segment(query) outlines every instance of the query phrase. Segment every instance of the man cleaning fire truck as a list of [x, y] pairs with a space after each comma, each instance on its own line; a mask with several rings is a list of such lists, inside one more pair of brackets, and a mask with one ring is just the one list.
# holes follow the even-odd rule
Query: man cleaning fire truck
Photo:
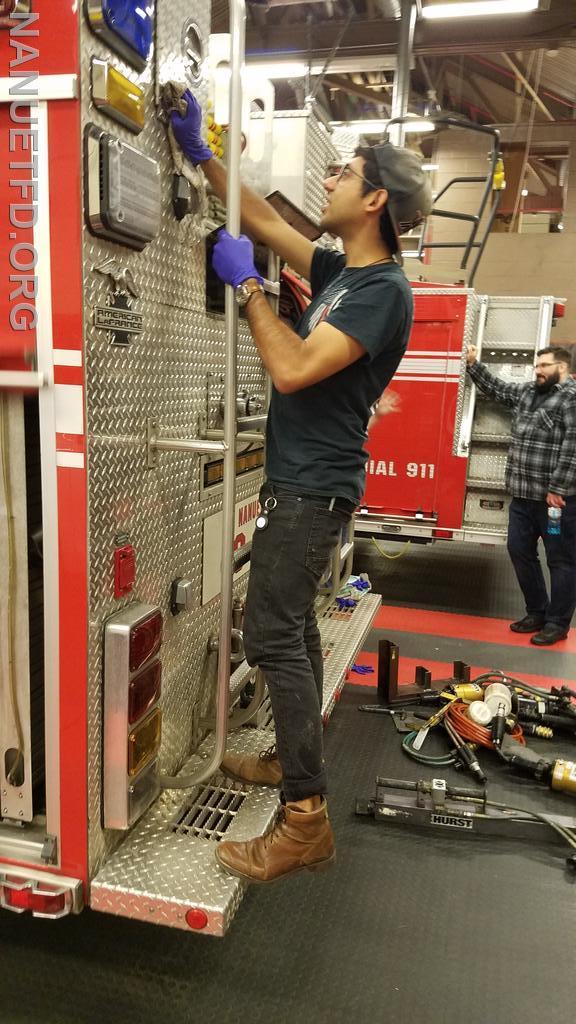
[[[497, 379], [477, 358], [477, 349], [470, 345], [467, 358], [470, 377], [484, 395], [513, 409], [512, 438], [506, 466], [506, 485], [512, 496], [509, 514], [508, 549], [526, 605], [526, 616], [510, 625], [513, 632], [531, 634], [531, 643], [538, 646], [549, 646], [566, 639], [576, 605], [576, 383], [570, 376], [571, 353], [562, 347], [544, 347], [536, 354], [535, 381], [528, 384], [517, 384]], [[549, 598], [538, 555], [538, 538], [543, 540], [551, 581], [551, 593]]]
[[[284, 804], [281, 819], [269, 835], [246, 842], [220, 842], [216, 858], [226, 871], [252, 882], [270, 882], [304, 869], [315, 870], [329, 866], [335, 859], [334, 840], [326, 809], [327, 783], [322, 751], [322, 653], [314, 609], [319, 583], [342, 531], [363, 493], [366, 456], [364, 445], [371, 407], [391, 379], [407, 346], [412, 320], [411, 289], [395, 257], [399, 250], [398, 230], [417, 225], [431, 209], [431, 196], [418, 155], [386, 143], [359, 150], [351, 161], [323, 182], [327, 197], [320, 228], [343, 239], [344, 254], [315, 246], [286, 223], [265, 200], [244, 187], [241, 208], [243, 226], [254, 238], [267, 245], [312, 285], [312, 302], [293, 331], [272, 312], [263, 293], [263, 281], [255, 267], [252, 242], [245, 236], [235, 239], [223, 230], [214, 249], [213, 266], [220, 278], [236, 289], [237, 303], [245, 307], [252, 336], [274, 385], [267, 427], [267, 479], [260, 496], [262, 509], [253, 543], [244, 628], [245, 651], [249, 664], [260, 667], [266, 677], [275, 720], [276, 747], [258, 757], [227, 756], [222, 769], [242, 781], [282, 786]], [[187, 115], [172, 114], [174, 137], [193, 164], [201, 166], [216, 195], [225, 200], [227, 174], [201, 139], [201, 108], [187, 92]]]

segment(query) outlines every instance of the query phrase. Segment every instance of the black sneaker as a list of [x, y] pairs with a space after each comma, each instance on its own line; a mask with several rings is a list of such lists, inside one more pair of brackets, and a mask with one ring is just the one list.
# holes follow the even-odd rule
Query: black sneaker
[[522, 619], [510, 624], [510, 630], [517, 633], [535, 633], [541, 630], [545, 623], [544, 617], [533, 615], [527, 615]]
[[554, 623], [547, 623], [536, 635], [532, 636], [530, 642], [535, 645], [542, 646], [549, 646], [566, 639], [568, 635], [568, 631], [566, 628]]

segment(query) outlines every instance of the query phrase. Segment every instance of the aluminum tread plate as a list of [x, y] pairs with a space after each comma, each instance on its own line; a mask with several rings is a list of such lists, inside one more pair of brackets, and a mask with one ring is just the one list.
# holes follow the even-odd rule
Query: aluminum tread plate
[[[96, 910], [188, 930], [185, 915], [190, 908], [204, 910], [209, 921], [201, 933], [221, 936], [225, 933], [245, 892], [245, 884], [222, 871], [214, 860], [214, 841], [175, 834], [170, 826], [185, 802], [181, 791], [165, 791], [92, 881], [89, 903]], [[332, 618], [326, 613], [319, 623], [323, 646], [326, 651], [323, 714], [327, 718], [343, 685], [347, 668], [352, 662], [370, 629], [382, 601], [379, 595], [366, 593], [351, 616], [343, 620]], [[278, 807], [277, 789], [243, 786], [248, 795], [227, 833], [229, 839], [244, 840], [264, 832], [270, 827]], [[256, 753], [273, 743], [273, 730], [244, 728], [230, 736], [229, 749], [237, 752]], [[210, 755], [212, 740], [210, 736], [181, 770], [186, 775]], [[218, 773], [212, 784], [235, 790], [240, 788]]]

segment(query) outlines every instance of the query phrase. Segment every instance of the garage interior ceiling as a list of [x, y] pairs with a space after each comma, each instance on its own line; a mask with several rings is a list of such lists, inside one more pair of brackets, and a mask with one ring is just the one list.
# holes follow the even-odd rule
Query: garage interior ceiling
[[[535, 122], [568, 122], [576, 120], [576, 3], [572, 0], [550, 0], [547, 10], [521, 15], [435, 21], [419, 19], [416, 26], [409, 110], [420, 114], [439, 105], [443, 110], [457, 113], [483, 124], [519, 124], [527, 121], [532, 111]], [[394, 73], [388, 66], [398, 47], [401, 0], [329, 0], [325, 2], [300, 3], [272, 0], [268, 3], [247, 4], [246, 59], [271, 60], [281, 58], [302, 61], [326, 61], [337, 42], [336, 58], [357, 61], [359, 70], [351, 70], [353, 64], [346, 64], [346, 71], [329, 66], [315, 97], [331, 120], [371, 119], [388, 116]], [[302, 107], [306, 93], [306, 79], [275, 81], [278, 109]], [[211, 30], [215, 32], [228, 32], [228, 0], [214, 0]], [[368, 58], [387, 58], [382, 69], [360, 70]]]

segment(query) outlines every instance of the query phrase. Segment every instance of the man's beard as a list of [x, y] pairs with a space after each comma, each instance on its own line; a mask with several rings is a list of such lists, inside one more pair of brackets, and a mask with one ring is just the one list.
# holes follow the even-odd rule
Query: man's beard
[[560, 380], [560, 374], [559, 370], [555, 370], [554, 373], [542, 382], [536, 381], [536, 390], [540, 393], [545, 393], [551, 390]]

